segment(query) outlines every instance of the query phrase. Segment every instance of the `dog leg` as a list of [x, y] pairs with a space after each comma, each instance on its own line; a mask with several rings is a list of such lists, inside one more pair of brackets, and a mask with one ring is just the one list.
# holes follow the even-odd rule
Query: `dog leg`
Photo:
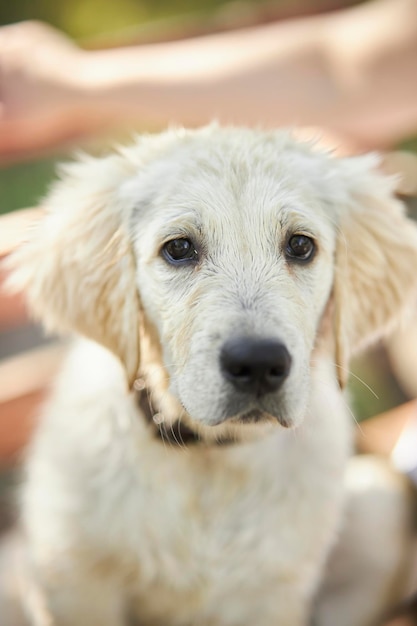
[[0, 620], [1, 626], [29, 626], [29, 623], [25, 617], [22, 599], [22, 569], [21, 565], [22, 561], [22, 543], [21, 538], [17, 532], [13, 532], [1, 537], [0, 548]]
[[103, 581], [88, 579], [80, 575], [76, 581], [69, 582], [62, 580], [61, 584], [57, 581], [49, 587], [38, 585], [34, 583], [29, 583], [25, 592], [24, 602], [31, 626], [125, 626], [124, 607], [122, 600], [122, 594], [112, 586]]
[[314, 621], [314, 626], [369, 626], [377, 621], [386, 610], [401, 598], [401, 587], [407, 571], [409, 547], [411, 543], [411, 524], [412, 506], [408, 486], [404, 478], [393, 470], [386, 461], [375, 457], [358, 456], [351, 460], [346, 477], [348, 499], [341, 536], [330, 557], [324, 581], [316, 602]]

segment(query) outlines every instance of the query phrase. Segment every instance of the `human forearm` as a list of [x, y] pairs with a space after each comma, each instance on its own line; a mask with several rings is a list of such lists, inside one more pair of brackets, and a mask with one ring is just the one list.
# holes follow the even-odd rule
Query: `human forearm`
[[309, 112], [316, 102], [306, 102], [305, 93], [310, 88], [316, 92], [327, 86], [320, 83], [327, 81], [320, 57], [320, 31], [324, 20], [318, 17], [312, 29], [312, 18], [287, 22], [282, 30], [277, 24], [183, 41], [90, 53], [82, 75], [85, 88], [97, 103], [107, 103], [115, 113], [145, 121], [150, 120], [164, 124], [169, 120], [184, 123], [203, 123], [215, 117], [224, 122], [276, 124], [293, 122], [294, 98], [299, 100], [298, 107]]
[[286, 124], [305, 124], [323, 126], [355, 137], [365, 145], [375, 146], [388, 144], [417, 126], [417, 82], [414, 77], [417, 64], [417, 0], [382, 0], [328, 15], [289, 21], [246, 30], [171, 43], [92, 53], [85, 76], [90, 92], [96, 100], [107, 104], [116, 117], [160, 124], [172, 121], [187, 124], [201, 124], [215, 117], [224, 122], [271, 125]]
[[107, 127], [146, 128], [164, 126], [169, 123], [192, 125], [204, 124], [215, 118], [221, 122], [264, 126], [295, 125], [323, 127], [363, 148], [386, 148], [417, 131], [417, 0], [375, 0], [343, 11], [181, 41], [92, 52], [82, 51], [60, 33], [43, 24], [29, 22], [0, 29], [0, 154], [12, 155], [61, 142], [67, 138], [95, 133]]

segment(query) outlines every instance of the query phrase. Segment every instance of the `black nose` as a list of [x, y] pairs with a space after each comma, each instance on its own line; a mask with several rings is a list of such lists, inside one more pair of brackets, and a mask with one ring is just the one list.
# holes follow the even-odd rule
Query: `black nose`
[[234, 387], [240, 391], [255, 393], [259, 396], [271, 392], [278, 390], [288, 375], [291, 367], [291, 358], [286, 346], [275, 340], [243, 337], [231, 339], [223, 346], [220, 357], [221, 367], [225, 377]]

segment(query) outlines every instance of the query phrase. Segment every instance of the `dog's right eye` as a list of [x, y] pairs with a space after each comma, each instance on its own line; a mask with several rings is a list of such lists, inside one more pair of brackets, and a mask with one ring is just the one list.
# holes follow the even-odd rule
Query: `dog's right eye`
[[174, 239], [165, 243], [162, 249], [162, 253], [164, 257], [168, 262], [177, 264], [178, 263], [197, 260], [198, 254], [192, 241], [187, 238], [177, 238], [179, 239]]

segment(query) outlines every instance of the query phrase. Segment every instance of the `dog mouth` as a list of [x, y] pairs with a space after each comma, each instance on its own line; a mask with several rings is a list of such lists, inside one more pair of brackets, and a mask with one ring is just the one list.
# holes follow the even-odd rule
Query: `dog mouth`
[[184, 413], [188, 418], [187, 422], [191, 428], [204, 426], [210, 428], [224, 427], [228, 424], [235, 427], [239, 426], [243, 428], [247, 425], [254, 426], [258, 425], [262, 427], [268, 424], [277, 427], [291, 428], [293, 424], [291, 420], [286, 415], [285, 403], [277, 403], [279, 406], [268, 406], [269, 402], [265, 402], [256, 401], [252, 398], [248, 399], [239, 398], [238, 401], [234, 398], [229, 401], [227, 405], [219, 410], [220, 415], [213, 419], [193, 419], [192, 414], [185, 402], [180, 400]]
[[251, 424], [269, 421], [273, 420], [272, 416], [259, 409], [254, 408], [247, 411], [233, 418], [233, 421], [239, 423], [249, 423]]
[[279, 423], [283, 426], [287, 428], [289, 426], [287, 422], [283, 418], [279, 416], [275, 416], [261, 409], [257, 408], [253, 408], [238, 415], [230, 420], [234, 423], [239, 424], [264, 424], [268, 423], [273, 424]]

